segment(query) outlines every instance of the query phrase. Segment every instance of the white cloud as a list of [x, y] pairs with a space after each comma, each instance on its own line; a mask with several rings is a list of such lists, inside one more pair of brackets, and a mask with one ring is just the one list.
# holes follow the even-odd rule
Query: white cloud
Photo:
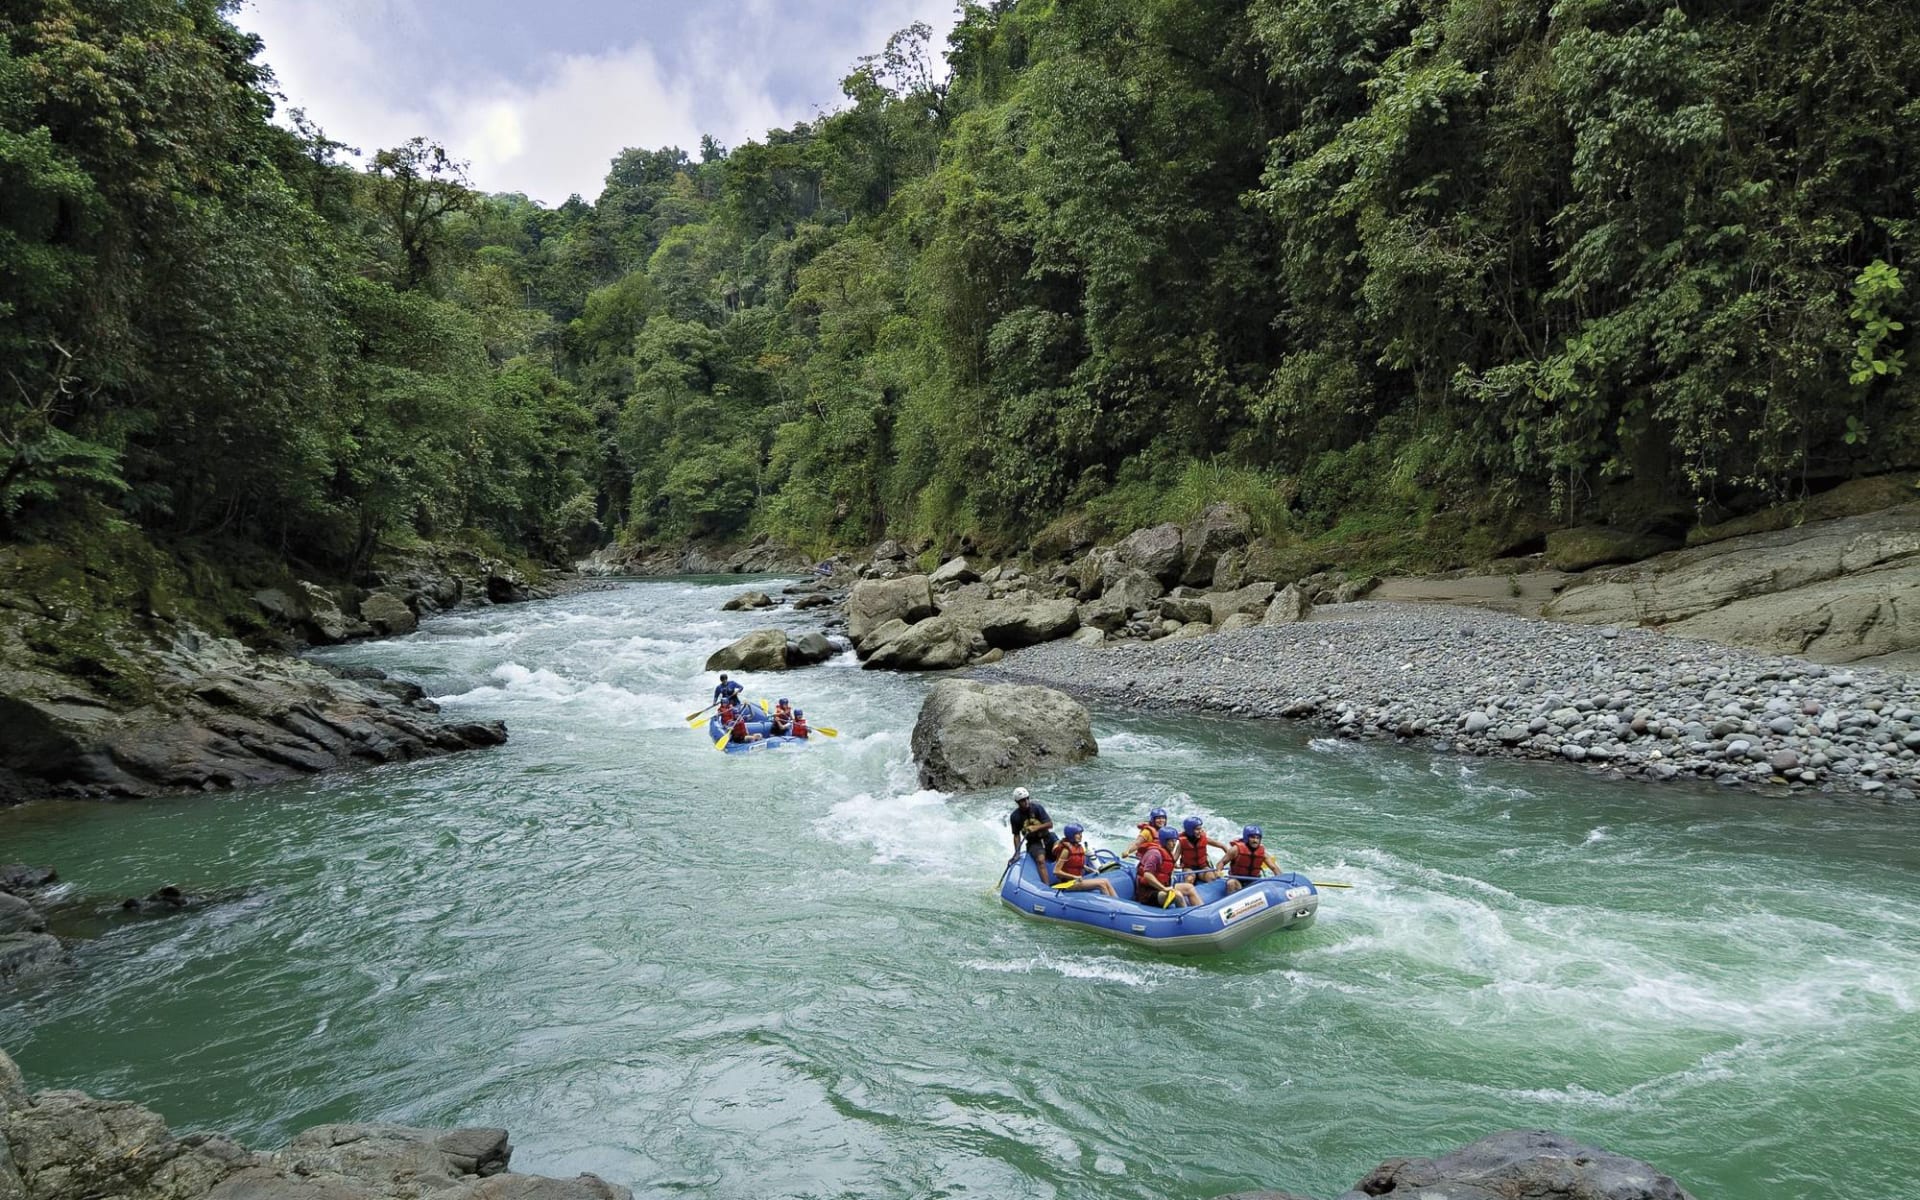
[[[419, 50], [435, 45], [431, 20], [417, 0], [257, 0], [236, 18], [265, 41], [264, 59], [272, 65], [291, 106], [302, 107], [330, 135], [369, 152], [421, 134], [442, 142], [456, 157], [471, 160], [474, 183], [489, 191], [521, 191], [552, 205], [577, 192], [591, 201], [598, 193], [609, 161], [623, 148], [677, 145], [695, 154], [704, 132], [731, 146], [811, 116], [839, 100], [837, 82], [858, 57], [879, 51], [890, 32], [918, 18], [934, 26], [937, 48], [951, 25], [951, 0], [886, 0], [862, 6], [860, 28], [845, 44], [822, 36], [806, 20], [805, 7], [750, 0], [706, 6], [690, 45], [672, 48], [636, 43], [594, 54], [552, 54], [529, 46], [520, 79], [463, 63], [434, 80]], [[775, 65], [819, 81], [808, 96], [776, 100], [769, 81]]]

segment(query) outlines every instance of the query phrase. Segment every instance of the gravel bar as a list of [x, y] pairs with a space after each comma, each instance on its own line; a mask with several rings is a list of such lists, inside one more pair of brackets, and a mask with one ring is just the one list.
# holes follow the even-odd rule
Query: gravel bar
[[1913, 674], [1865, 667], [1828, 666], [1645, 630], [1568, 624], [1445, 605], [1362, 602], [1316, 608], [1311, 620], [1187, 639], [1088, 646], [1062, 641], [1026, 648], [974, 673], [983, 680], [1043, 683], [1085, 699], [1116, 701], [1137, 709], [1303, 719], [1343, 736], [1420, 739], [1442, 752], [1566, 761], [1615, 778], [1705, 778], [1730, 786], [1865, 793], [1887, 802], [1911, 801], [1920, 778], [1920, 689]]

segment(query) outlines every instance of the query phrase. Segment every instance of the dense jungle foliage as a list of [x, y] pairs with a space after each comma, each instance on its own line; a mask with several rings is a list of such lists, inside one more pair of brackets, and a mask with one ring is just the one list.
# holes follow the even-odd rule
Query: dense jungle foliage
[[1238, 499], [1268, 532], [1419, 531], [1438, 514], [1552, 513], [1559, 520], [1708, 513], [1920, 461], [1920, 379], [1902, 359], [1920, 214], [1920, 7], [1901, 0], [1028, 0], [965, 4], [944, 55], [915, 27], [852, 69], [840, 110], [743, 146], [624, 151], [592, 204], [473, 194], [449, 152], [422, 141], [378, 152], [360, 170], [304, 118], [273, 125], [272, 79], [220, 0], [16, 0], [0, 26], [0, 517], [17, 537], [70, 513], [116, 510], [160, 534], [230, 531], [317, 561], [353, 566], [382, 538], [475, 529], [542, 555], [575, 551], [616, 531], [639, 543], [757, 530], [814, 548], [896, 534], [1013, 542], [1069, 511], [1120, 527]]

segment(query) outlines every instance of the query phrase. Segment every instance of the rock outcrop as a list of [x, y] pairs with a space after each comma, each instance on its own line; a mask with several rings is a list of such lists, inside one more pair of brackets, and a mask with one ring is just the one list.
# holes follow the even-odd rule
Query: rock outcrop
[[1635, 562], [1678, 547], [1681, 538], [1602, 526], [1582, 526], [1550, 532], [1545, 539], [1547, 562], [1553, 569], [1572, 572], [1607, 564]]
[[848, 633], [856, 648], [865, 653], [871, 633], [895, 619], [911, 624], [933, 615], [936, 611], [927, 575], [914, 575], [884, 580], [864, 580], [854, 586], [847, 601]]
[[1572, 581], [1543, 609], [1547, 617], [1591, 624], [1660, 626], [1668, 633], [1719, 640], [1767, 652], [1793, 654], [1829, 664], [1920, 653], [1920, 503], [1912, 503], [1870, 514], [1791, 529], [1752, 534], [1662, 555], [1646, 562]]
[[568, 1180], [511, 1173], [511, 1149], [506, 1130], [483, 1128], [433, 1130], [391, 1125], [323, 1125], [302, 1132], [282, 1151], [257, 1154], [218, 1134], [175, 1135], [158, 1114], [136, 1104], [96, 1099], [75, 1091], [44, 1091], [29, 1097], [15, 1063], [0, 1050], [0, 1198], [7, 1200], [631, 1200], [631, 1192], [587, 1173]]
[[776, 602], [763, 591], [756, 590], [739, 594], [727, 600], [722, 606], [722, 611], [737, 611], [772, 607]]
[[95, 678], [55, 672], [27, 653], [9, 654], [9, 626], [0, 625], [0, 661], [23, 664], [0, 668], [0, 723], [9, 733], [0, 743], [0, 802], [38, 797], [142, 797], [179, 789], [213, 789], [284, 780], [349, 765], [402, 761], [502, 743], [507, 735], [501, 723], [447, 723], [434, 718], [438, 705], [402, 688], [399, 695], [381, 681], [348, 680], [301, 659], [256, 654], [232, 639], [213, 637], [176, 623], [165, 640], [147, 644], [131, 636], [111, 645], [112, 674]]
[[986, 653], [989, 648], [979, 629], [970, 623], [954, 616], [940, 615], [912, 624], [882, 640], [876, 639], [868, 642], [869, 654], [862, 666], [871, 669], [926, 670], [948, 670], [957, 668]]
[[1047, 687], [983, 684], [966, 680], [944, 680], [934, 685], [923, 704], [910, 742], [921, 786], [946, 791], [965, 791], [1031, 778], [1034, 774], [1070, 765], [1098, 754], [1086, 708], [1062, 692]]

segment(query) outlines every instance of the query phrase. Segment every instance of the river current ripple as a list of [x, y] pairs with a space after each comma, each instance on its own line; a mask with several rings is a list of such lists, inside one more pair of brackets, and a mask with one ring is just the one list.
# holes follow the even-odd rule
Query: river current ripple
[[1654, 1162], [1703, 1197], [1894, 1196], [1895, 1161], [1920, 1123], [1920, 821], [1897, 808], [1607, 784], [1570, 769], [1466, 760], [1313, 739], [1286, 727], [1096, 712], [1099, 760], [1036, 785], [1054, 813], [1117, 845], [1153, 801], [1225, 828], [1261, 822], [1284, 862], [1354, 888], [1326, 894], [1316, 928], [1218, 960], [1180, 961], [1015, 920], [991, 894], [1007, 849], [1003, 794], [953, 798], [916, 789], [907, 740], [925, 681], [859, 671], [851, 660], [748, 682], [771, 700], [785, 693], [842, 736], [797, 753], [719, 756], [682, 721], [711, 688], [704, 657], [743, 631], [773, 623], [806, 629], [805, 614], [719, 613], [737, 580], [649, 582], [438, 619], [411, 636], [327, 653], [418, 681], [454, 715], [508, 721], [506, 748], [239, 794], [116, 806], [38, 805], [0, 813], [0, 859], [57, 863], [73, 890], [108, 899], [170, 883], [246, 896], [190, 916], [94, 928], [73, 972], [0, 1000], [0, 1039], [37, 1087], [73, 1087], [153, 1105], [179, 1128], [216, 1128], [266, 1146], [322, 1120], [506, 1125], [523, 1171], [597, 1173], [650, 1197], [1165, 1197], [1267, 1185], [1331, 1196], [1385, 1156], [1438, 1152], [1501, 1127], [1551, 1127]]

